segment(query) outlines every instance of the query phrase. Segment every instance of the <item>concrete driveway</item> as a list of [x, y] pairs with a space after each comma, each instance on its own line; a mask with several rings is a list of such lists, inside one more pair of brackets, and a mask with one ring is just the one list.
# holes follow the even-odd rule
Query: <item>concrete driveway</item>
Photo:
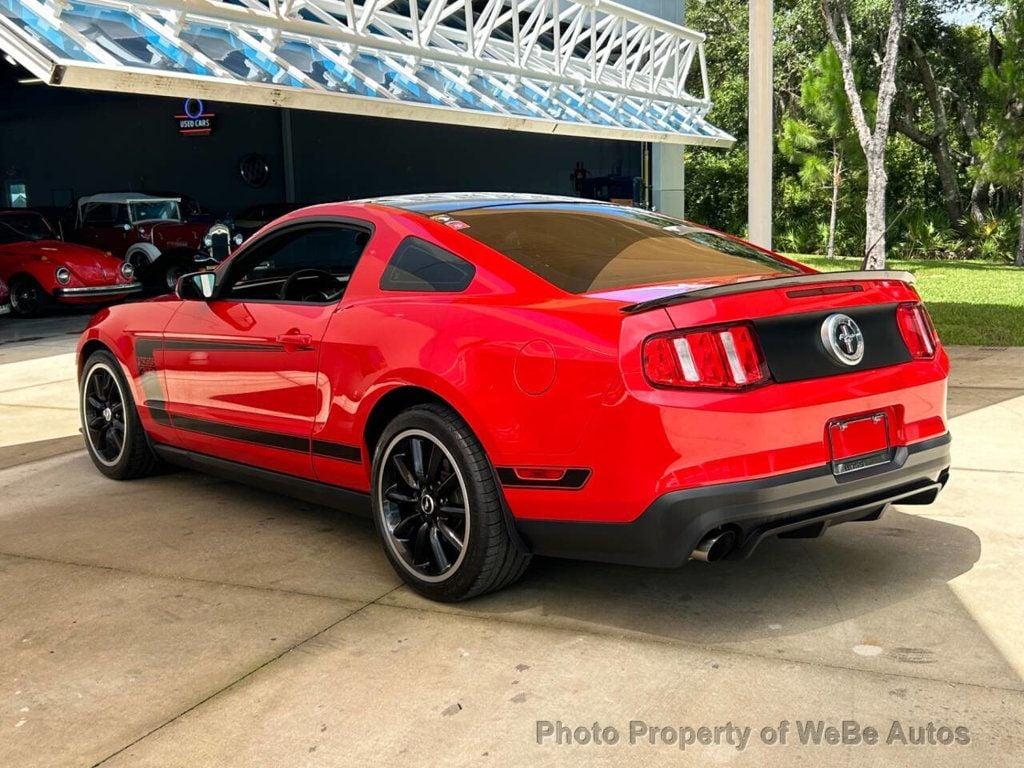
[[[954, 380], [950, 393], [954, 450], [952, 481], [935, 506], [895, 508], [876, 523], [843, 525], [817, 541], [769, 540], [748, 562], [660, 571], [538, 559], [523, 582], [505, 592], [455, 607], [427, 603], [402, 587], [384, 560], [370, 522], [184, 471], [132, 483], [109, 482], [96, 473], [78, 443], [71, 351], [82, 316], [39, 322], [34, 342], [15, 339], [14, 321], [0, 325], [0, 738], [0, 766], [169, 766], [708, 765], [1012, 765], [1024, 763], [1024, 469], [1024, 349], [954, 348]], [[880, 744], [802, 744], [797, 721], [840, 726], [844, 720], [878, 730]], [[554, 735], [537, 744], [538, 721], [550, 721]], [[895, 720], [910, 743], [887, 743]], [[784, 745], [769, 743], [788, 720]], [[593, 744], [595, 722], [605, 743]]]

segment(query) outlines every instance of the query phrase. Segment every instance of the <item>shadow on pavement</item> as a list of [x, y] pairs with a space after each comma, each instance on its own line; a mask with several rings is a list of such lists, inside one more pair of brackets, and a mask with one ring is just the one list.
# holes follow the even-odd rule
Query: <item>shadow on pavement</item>
[[466, 605], [473, 613], [493, 614], [538, 609], [541, 613], [633, 632], [703, 644], [730, 643], [809, 631], [909, 601], [946, 583], [970, 570], [980, 557], [981, 545], [976, 533], [962, 526], [890, 510], [877, 522], [839, 525], [817, 540], [767, 539], [747, 561], [706, 564], [691, 562], [677, 570], [658, 570], [541, 558], [536, 559], [524, 580], [511, 590]]

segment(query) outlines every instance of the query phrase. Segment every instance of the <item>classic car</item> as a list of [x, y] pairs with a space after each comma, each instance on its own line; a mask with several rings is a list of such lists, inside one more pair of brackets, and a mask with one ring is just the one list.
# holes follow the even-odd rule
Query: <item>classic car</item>
[[878, 520], [890, 503], [929, 504], [948, 480], [950, 460], [945, 401], [949, 362], [907, 272], [890, 271], [822, 273], [722, 233], [649, 211], [571, 198], [492, 194], [438, 194], [320, 205], [289, 213], [246, 242], [214, 270], [182, 276], [174, 297], [109, 308], [95, 318], [77, 345], [82, 421], [88, 452], [99, 472], [117, 480], [141, 477], [166, 461], [372, 515], [385, 556], [410, 587], [435, 600], [457, 601], [510, 585], [536, 554], [662, 567], [746, 557], [768, 535], [813, 538], [839, 523]]
[[188, 221], [183, 217], [180, 198], [151, 196], [138, 192], [96, 194], [77, 200], [74, 231], [70, 238], [80, 243], [108, 251], [132, 265], [146, 288], [171, 291], [178, 276], [192, 269], [197, 255], [203, 259], [204, 237], [210, 228], [209, 223]]
[[141, 286], [134, 278], [134, 269], [122, 260], [100, 250], [61, 241], [44, 216], [31, 209], [7, 209], [0, 212], [0, 277], [9, 285], [11, 305], [14, 313], [21, 316], [33, 316], [43, 313], [53, 304], [92, 304], [119, 300], [141, 291]]

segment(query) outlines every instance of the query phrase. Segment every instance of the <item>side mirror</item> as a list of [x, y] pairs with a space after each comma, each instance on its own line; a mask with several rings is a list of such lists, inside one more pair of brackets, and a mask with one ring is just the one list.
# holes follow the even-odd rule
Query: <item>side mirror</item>
[[216, 282], [216, 273], [209, 271], [185, 274], [176, 281], [175, 293], [180, 300], [208, 301], [213, 298]]

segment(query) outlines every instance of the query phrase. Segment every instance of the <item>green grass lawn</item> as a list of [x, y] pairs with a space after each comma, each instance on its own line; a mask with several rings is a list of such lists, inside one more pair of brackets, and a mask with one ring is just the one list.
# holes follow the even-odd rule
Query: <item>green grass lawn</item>
[[[920, 261], [894, 261], [888, 262], [887, 268], [910, 271], [917, 279], [916, 288], [927, 306], [942, 341], [947, 344], [963, 344], [993, 346], [1024, 346], [1024, 269], [976, 262]], [[790, 257], [821, 271], [859, 270], [859, 259], [829, 259], [819, 256], [795, 254]]]

